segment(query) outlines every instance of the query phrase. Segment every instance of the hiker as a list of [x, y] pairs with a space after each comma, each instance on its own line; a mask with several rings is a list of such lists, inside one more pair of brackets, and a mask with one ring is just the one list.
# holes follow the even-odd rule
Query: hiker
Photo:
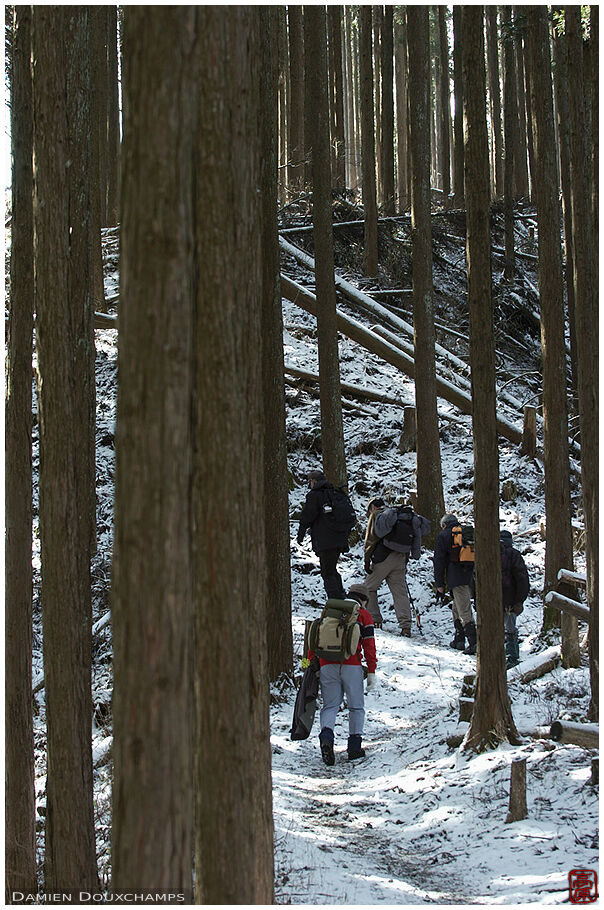
[[344, 599], [346, 596], [341, 577], [337, 569], [337, 563], [341, 554], [349, 550], [348, 540], [349, 534], [356, 520], [352, 506], [346, 494], [327, 481], [323, 472], [319, 470], [311, 470], [308, 475], [310, 489], [306, 497], [306, 501], [301, 513], [297, 541], [301, 546], [306, 532], [310, 528], [312, 549], [319, 558], [320, 570], [326, 593], [328, 597]]
[[466, 562], [459, 559], [459, 552], [453, 541], [453, 529], [462, 529], [455, 514], [446, 513], [441, 520], [441, 530], [436, 539], [433, 557], [434, 580], [437, 592], [437, 600], [445, 600], [445, 580], [453, 597], [452, 606], [455, 634], [450, 646], [471, 655], [476, 654], [476, 627], [472, 612], [471, 603], [473, 584], [474, 567], [473, 554], [472, 560]]
[[385, 580], [392, 594], [395, 613], [403, 637], [411, 637], [411, 606], [406, 577], [408, 559], [419, 559], [422, 536], [429, 533], [429, 521], [415, 514], [410, 507], [389, 507], [381, 497], [375, 497], [369, 501], [367, 508], [368, 521], [364, 541], [364, 566], [366, 574], [365, 583], [369, 593], [368, 609], [372, 616], [375, 628], [382, 628], [383, 620], [379, 607], [377, 591]]
[[[345, 695], [349, 714], [349, 730], [347, 753], [349, 761], [365, 756], [365, 751], [362, 747], [365, 714], [364, 705], [364, 671], [361, 660], [363, 655], [367, 665], [367, 691], [374, 685], [377, 662], [373, 621], [367, 609], [368, 591], [364, 584], [353, 584], [349, 589], [348, 600], [356, 601], [360, 607], [357, 618], [357, 624], [359, 628], [358, 645], [353, 655], [343, 660], [329, 659], [319, 656], [322, 705], [320, 716], [321, 727], [319, 737], [322, 758], [326, 765], [335, 765], [334, 744], [334, 729], [337, 714]], [[314, 653], [309, 647], [308, 657], [312, 660]]]
[[502, 529], [500, 533], [502, 580], [502, 594], [504, 614], [504, 623], [506, 666], [507, 670], [519, 663], [519, 645], [518, 632], [516, 626], [516, 618], [523, 610], [523, 603], [529, 593], [530, 585], [526, 564], [520, 551], [513, 547], [513, 538], [511, 532]]

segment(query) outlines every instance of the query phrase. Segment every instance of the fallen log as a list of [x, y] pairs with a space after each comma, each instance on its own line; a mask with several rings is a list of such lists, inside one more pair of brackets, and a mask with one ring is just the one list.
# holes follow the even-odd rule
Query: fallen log
[[550, 591], [545, 598], [545, 605], [550, 606], [563, 613], [566, 613], [588, 623], [590, 622], [590, 609], [582, 604], [579, 603], [554, 591]]
[[[342, 396], [341, 399], [342, 407], [360, 416], [376, 419], [380, 416], [376, 410], [352, 401]], [[285, 378], [285, 384], [298, 389], [306, 385], [310, 381], [305, 379], [296, 380]], [[320, 390], [314, 387], [310, 388], [306, 387], [306, 391], [312, 396], [320, 398]]]
[[[402, 408], [407, 407], [407, 403], [386, 395], [361, 387], [343, 382], [340, 382], [341, 389], [350, 395], [369, 400], [391, 405]], [[310, 382], [319, 382], [320, 378], [318, 374], [285, 365], [285, 373]]]
[[553, 646], [540, 653], [527, 659], [507, 671], [508, 677], [512, 680], [519, 679], [520, 682], [525, 683], [529, 682], [542, 676], [554, 669], [560, 661], [561, 657], [561, 650], [559, 646]]
[[599, 725], [588, 723], [576, 723], [564, 720], [555, 720], [550, 727], [550, 738], [563, 744], [573, 744], [583, 746], [590, 749], [595, 749], [599, 748]]
[[[351, 317], [347, 316], [337, 309], [336, 314], [338, 329], [344, 334], [412, 378], [415, 378], [415, 365], [413, 359], [363, 326]], [[281, 274], [281, 289], [283, 296], [295, 303], [312, 315], [316, 316], [316, 297], [300, 285]], [[436, 382], [438, 396], [452, 403], [464, 413], [472, 415], [472, 401], [470, 395], [463, 392], [447, 381], [437, 377]], [[518, 446], [521, 441], [521, 431], [503, 419], [497, 418], [498, 433]]]
[[557, 576], [558, 582], [571, 585], [585, 589], [586, 587], [586, 576], [567, 569], [560, 569]]
[[103, 329], [118, 329], [118, 317], [94, 311], [94, 328]]

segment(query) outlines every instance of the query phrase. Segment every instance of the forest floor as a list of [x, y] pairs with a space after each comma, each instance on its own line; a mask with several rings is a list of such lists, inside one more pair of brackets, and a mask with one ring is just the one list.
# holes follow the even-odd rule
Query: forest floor
[[[598, 789], [590, 784], [590, 750], [527, 737], [520, 747], [505, 745], [477, 757], [447, 746], [447, 737], [458, 729], [457, 713], [463, 675], [473, 671], [475, 659], [448, 648], [453, 625], [448, 607], [434, 604], [430, 551], [409, 568], [409, 587], [423, 624], [409, 640], [400, 638], [387, 590], [380, 592], [385, 627], [375, 633], [378, 656], [377, 687], [366, 698], [365, 760], [347, 763], [345, 713], [341, 711], [336, 729], [336, 766], [327, 769], [320, 760], [316, 725], [308, 741], [292, 743], [289, 736], [296, 686], [286, 679], [272, 687], [271, 729], [275, 831], [276, 903], [309, 904], [556, 904], [568, 901], [568, 871], [577, 868], [597, 869]], [[360, 401], [344, 408], [344, 425], [350, 490], [360, 523], [349, 553], [340, 560], [345, 585], [362, 580], [362, 536], [367, 499], [377, 494], [401, 502], [415, 486], [415, 453], [398, 453], [404, 406], [414, 404], [413, 381], [342, 335], [340, 349], [342, 380], [398, 399], [398, 405]], [[512, 288], [502, 282], [502, 258], [495, 250], [493, 262], [498, 384], [523, 404], [538, 404], [540, 355], [534, 248], [529, 219], [518, 219], [518, 245], [528, 256], [518, 261], [517, 280]], [[501, 502], [501, 524], [510, 530], [528, 565], [532, 590], [518, 622], [522, 661], [557, 643], [557, 634], [540, 635], [544, 562], [544, 480], [542, 459], [521, 457], [515, 445], [500, 439], [500, 479], [514, 481], [514, 498]], [[287, 388], [288, 461], [293, 487], [290, 497], [294, 642], [297, 659], [301, 656], [304, 621], [316, 617], [325, 597], [316, 559], [308, 544], [296, 544], [297, 518], [306, 494], [306, 471], [320, 464], [320, 412], [312, 387], [299, 384]], [[97, 502], [98, 552], [93, 565], [94, 621], [104, 618], [109, 609], [112, 540], [117, 354], [115, 331], [97, 330]], [[435, 304], [439, 343], [467, 361], [468, 320], [465, 293], [463, 214], [454, 212], [433, 217]], [[518, 669], [508, 672], [514, 720], [521, 731], [549, 725], [554, 719], [585, 720], [589, 701], [589, 676], [585, 654], [580, 669], [556, 670], [529, 684], [520, 683]], [[111, 630], [108, 624], [95, 636], [93, 681], [97, 850], [103, 882], [110, 877], [111, 723]], [[445, 508], [471, 521], [473, 466], [471, 418], [439, 398]], [[381, 287], [410, 288], [410, 225], [406, 220], [380, 225]], [[284, 343], [286, 366], [318, 372], [315, 319], [284, 299]], [[363, 232], [356, 226], [336, 230], [337, 272], [371, 292], [358, 272]], [[519, 755], [527, 759], [528, 819], [506, 825], [510, 764]], [[39, 859], [43, 857], [43, 817], [45, 802], [43, 689], [38, 694], [35, 726], [37, 808], [40, 820]], [[106, 297], [116, 295], [119, 283], [117, 230], [104, 232]], [[34, 679], [42, 673], [39, 584], [35, 584]], [[573, 502], [577, 527], [576, 570], [585, 571], [581, 544], [577, 463], [573, 462]], [[284, 255], [281, 269], [301, 283], [312, 286], [312, 275]], [[378, 321], [339, 299], [338, 306], [369, 327]], [[312, 252], [312, 234], [287, 234], [287, 240]], [[501, 412], [521, 429], [523, 413], [502, 402]], [[291, 209], [283, 214], [283, 228], [305, 219]], [[359, 216], [345, 204], [337, 215], [348, 220]], [[451, 367], [439, 362], [438, 368], [454, 382]], [[35, 551], [34, 566], [38, 583], [39, 553]], [[497, 229], [493, 245], [504, 246]]]

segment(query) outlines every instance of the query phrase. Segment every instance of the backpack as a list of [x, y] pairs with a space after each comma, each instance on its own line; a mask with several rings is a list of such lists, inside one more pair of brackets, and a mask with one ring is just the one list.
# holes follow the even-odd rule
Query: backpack
[[336, 532], [349, 533], [356, 524], [356, 514], [349, 497], [344, 491], [338, 488], [334, 488], [325, 491], [326, 499], [322, 506], [322, 512], [332, 530]]
[[397, 519], [392, 529], [383, 539], [388, 542], [406, 547], [411, 547], [415, 536], [412, 525], [414, 513], [410, 506], [396, 506]]
[[318, 657], [328, 661], [341, 663], [356, 654], [360, 639], [360, 625], [358, 618], [361, 607], [358, 601], [352, 599], [346, 600], [330, 598], [325, 605], [320, 618], [313, 621], [309, 629], [308, 642], [309, 649]]
[[466, 563], [474, 563], [474, 527], [470, 525], [456, 525], [451, 528], [451, 543], [450, 560], [453, 562]]
[[292, 741], [307, 739], [311, 732], [317, 707], [317, 699], [319, 692], [319, 661], [314, 659], [306, 669], [302, 678], [295, 701], [292, 725], [290, 731], [290, 737]]

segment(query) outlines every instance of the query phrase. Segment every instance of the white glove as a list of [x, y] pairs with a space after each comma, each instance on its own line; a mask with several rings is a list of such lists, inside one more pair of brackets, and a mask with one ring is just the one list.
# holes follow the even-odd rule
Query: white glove
[[375, 684], [375, 673], [368, 673], [367, 680], [367, 691], [369, 691]]

